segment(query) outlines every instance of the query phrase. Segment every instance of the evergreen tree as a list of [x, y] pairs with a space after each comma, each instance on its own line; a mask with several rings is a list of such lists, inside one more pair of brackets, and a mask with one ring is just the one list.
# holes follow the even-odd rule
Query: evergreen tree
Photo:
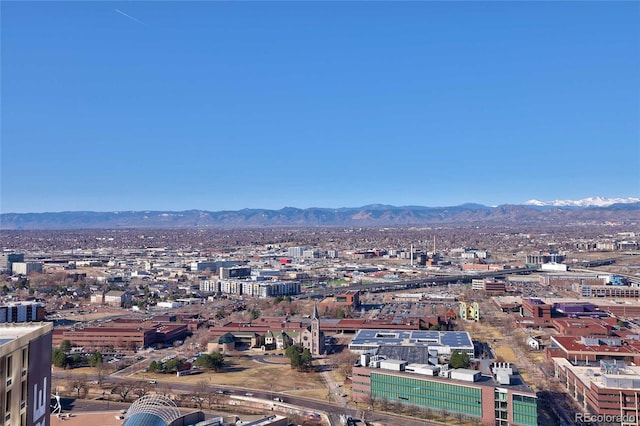
[[52, 364], [57, 367], [62, 368], [60, 367], [65, 367], [67, 364], [67, 356], [65, 352], [59, 348], [55, 348], [53, 351], [52, 356]]
[[60, 349], [66, 353], [68, 353], [71, 349], [71, 342], [68, 340], [63, 340], [60, 344]]
[[95, 367], [103, 363], [103, 358], [101, 353], [99, 352], [94, 352], [89, 356], [88, 361], [88, 362], [91, 367]]
[[452, 368], [465, 368], [469, 367], [470, 363], [470, 359], [467, 353], [456, 350], [454, 350], [451, 355], [449, 363]]
[[213, 352], [210, 354], [203, 354], [196, 360], [194, 364], [203, 368], [213, 370], [217, 372], [221, 370], [224, 365], [224, 356], [219, 352]]

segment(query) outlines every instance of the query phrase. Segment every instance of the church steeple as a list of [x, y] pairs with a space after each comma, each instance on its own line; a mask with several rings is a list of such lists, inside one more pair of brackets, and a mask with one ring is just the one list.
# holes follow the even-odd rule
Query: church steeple
[[314, 304], [313, 315], [311, 319], [311, 325], [310, 329], [311, 333], [311, 353], [315, 356], [319, 355], [323, 353], [323, 335], [320, 330], [320, 320], [318, 312], [317, 304]]

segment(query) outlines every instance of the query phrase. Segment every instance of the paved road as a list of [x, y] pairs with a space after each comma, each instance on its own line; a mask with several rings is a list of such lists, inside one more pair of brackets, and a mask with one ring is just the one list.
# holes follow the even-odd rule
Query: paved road
[[[497, 271], [480, 272], [473, 274], [459, 274], [443, 276], [437, 276], [427, 277], [415, 280], [399, 281], [377, 282], [368, 283], [365, 287], [359, 284], [340, 288], [339, 291], [359, 290], [370, 291], [370, 292], [398, 290], [412, 288], [420, 288], [445, 285], [459, 281], [464, 282], [469, 282], [473, 279], [500, 276], [512, 274], [529, 274], [539, 271], [533, 268], [513, 268], [511, 269], [504, 269]], [[313, 293], [309, 292], [302, 294], [293, 296], [294, 299], [299, 299], [318, 298], [336, 292], [337, 288], [327, 288], [325, 289], [315, 289]]]
[[[362, 415], [362, 410], [348, 405], [344, 402], [322, 401], [282, 393], [226, 386], [208, 385], [206, 391], [209, 395], [222, 391], [225, 396], [242, 404], [244, 399], [247, 403], [262, 402], [268, 406], [297, 409], [302, 411], [321, 412], [329, 414], [332, 425], [339, 425], [339, 415], [346, 414], [359, 419]], [[93, 400], [62, 398], [63, 411], [79, 411], [83, 412], [127, 409], [132, 404], [112, 401]], [[374, 422], [385, 425], [394, 424], [402, 424], [406, 426], [415, 426], [436, 425], [440, 423], [391, 415], [390, 414], [366, 411], [365, 416], [367, 422]], [[171, 383], [172, 393], [197, 393], [198, 384], [180, 383]], [[109, 377], [105, 379], [109, 383], [115, 383], [135, 380], [125, 378]], [[281, 398], [283, 402], [273, 401], [276, 397]], [[204, 402], [205, 409], [208, 403]], [[268, 412], [266, 406], [264, 412]]]
[[[556, 393], [551, 404], [547, 399], [548, 395], [547, 391], [540, 393], [540, 389], [547, 390], [554, 388], [553, 378], [540, 369], [540, 366], [535, 364], [530, 360], [522, 346], [518, 343], [514, 337], [514, 331], [512, 330], [504, 336], [504, 340], [513, 350], [518, 360], [516, 368], [529, 374], [530, 378], [533, 383], [528, 383], [539, 389], [537, 393], [540, 398], [538, 404], [539, 416], [554, 424], [561, 424], [567, 426], [576, 426], [571, 420], [575, 411], [571, 402], [567, 400], [566, 392], [560, 392]], [[490, 301], [482, 304], [483, 315], [488, 318], [492, 318], [500, 323], [507, 323], [511, 324], [513, 317], [509, 314], [501, 311]]]

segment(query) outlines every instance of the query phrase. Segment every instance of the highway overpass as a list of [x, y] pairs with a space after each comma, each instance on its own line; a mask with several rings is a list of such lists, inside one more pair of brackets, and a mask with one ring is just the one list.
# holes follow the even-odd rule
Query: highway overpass
[[337, 287], [318, 289], [314, 289], [303, 294], [297, 295], [292, 298], [297, 299], [322, 298], [337, 293], [352, 290], [359, 290], [365, 292], [376, 292], [395, 291], [409, 289], [436, 287], [458, 282], [467, 283], [473, 279], [494, 277], [507, 275], [520, 274], [529, 274], [540, 271], [536, 268], [512, 268], [495, 271], [489, 271], [470, 274], [460, 274], [445, 276], [431, 277], [402, 281], [376, 282], [352, 285], [344, 287]]

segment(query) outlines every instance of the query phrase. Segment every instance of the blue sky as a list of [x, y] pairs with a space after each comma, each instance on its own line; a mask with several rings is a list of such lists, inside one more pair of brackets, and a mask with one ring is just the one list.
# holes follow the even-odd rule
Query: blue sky
[[640, 196], [640, 11], [637, 2], [13, 2], [1, 2], [1, 212], [225, 209], [301, 207], [351, 207], [372, 204], [444, 206], [473, 202], [489, 205], [519, 203], [534, 198], [542, 200]]

